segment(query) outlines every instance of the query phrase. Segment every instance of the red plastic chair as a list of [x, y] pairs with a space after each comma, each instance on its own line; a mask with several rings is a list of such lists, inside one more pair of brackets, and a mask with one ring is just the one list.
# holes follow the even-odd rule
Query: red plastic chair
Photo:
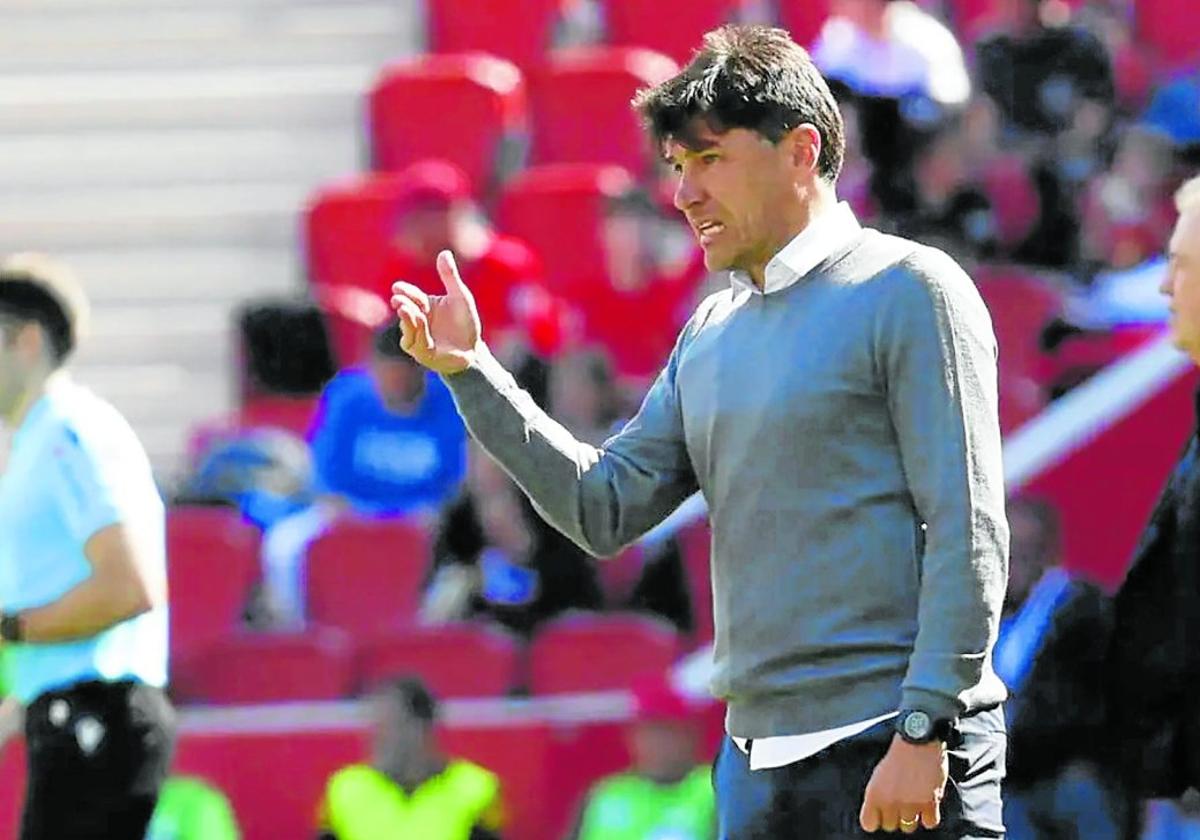
[[560, 11], [566, 4], [563, 0], [426, 0], [425, 5], [428, 22], [428, 50], [439, 53], [477, 51], [492, 53], [524, 67], [536, 64], [551, 44], [555, 24]]
[[[353, 288], [369, 292], [374, 300], [378, 292], [372, 288], [388, 270], [389, 241], [392, 235], [395, 212], [403, 188], [399, 175], [386, 173], [369, 175], [334, 184], [321, 189], [310, 199], [304, 221], [309, 279], [323, 308], [333, 310], [345, 304], [338, 289]], [[334, 334], [333, 339], [337, 351], [349, 350], [339, 345], [344, 339]], [[377, 307], [374, 312], [364, 311], [362, 317], [369, 319], [378, 315]]]
[[639, 174], [650, 169], [652, 148], [630, 103], [637, 90], [655, 85], [678, 72], [678, 65], [668, 57], [650, 50], [633, 48], [580, 48], [554, 52], [529, 78], [529, 98], [532, 117], [532, 139], [531, 162], [535, 164], [564, 163], [608, 163], [621, 165]]
[[232, 631], [237, 625], [260, 567], [259, 555], [260, 539], [256, 529], [244, 522], [237, 511], [223, 507], [178, 506], [168, 509], [166, 521], [167, 564], [170, 595], [170, 646], [173, 654], [183, 654], [201, 649]]
[[384, 628], [401, 625], [413, 617], [419, 603], [421, 586], [429, 564], [430, 550], [428, 533], [422, 528], [404, 519], [361, 520], [345, 519], [337, 522], [311, 545], [307, 557], [308, 616], [314, 623], [342, 628], [361, 635], [377, 632]]
[[829, 14], [829, 0], [779, 0], [778, 7], [780, 25], [788, 31], [796, 42], [808, 48], [816, 41]]
[[606, 200], [630, 188], [635, 182], [629, 171], [621, 167], [583, 164], [558, 164], [532, 168], [518, 176], [506, 186], [498, 208], [498, 225], [501, 230], [525, 241], [542, 259], [548, 284], [553, 292], [567, 296], [591, 280], [606, 264], [602, 226]]
[[704, 34], [722, 24], [738, 18], [745, 4], [743, 0], [657, 0], [653, 4], [642, 0], [603, 0], [609, 43], [619, 46], [638, 46], [657, 50], [684, 64], [689, 61], [694, 51], [700, 48]]
[[174, 695], [182, 701], [218, 704], [241, 704], [309, 700], [333, 700], [348, 696], [353, 688], [353, 658], [350, 644], [345, 634], [328, 628], [321, 628], [300, 635], [238, 633], [213, 644], [205, 650], [180, 662], [173, 683]]
[[471, 180], [477, 195], [486, 194], [503, 169], [504, 144], [526, 130], [526, 103], [523, 75], [514, 64], [494, 56], [477, 53], [427, 56], [386, 67], [369, 96], [370, 135], [374, 167], [379, 170], [397, 170], [426, 158], [445, 158], [461, 167]]
[[359, 645], [358, 658], [360, 683], [366, 690], [386, 679], [406, 674], [418, 674], [438, 697], [487, 697], [507, 695], [518, 682], [521, 649], [510, 635], [489, 627], [465, 623], [431, 627], [397, 629], [377, 635]]
[[680, 650], [679, 637], [669, 625], [640, 615], [612, 615], [600, 616], [577, 614], [548, 623], [534, 639], [529, 649], [529, 689], [534, 694], [547, 694], [627, 689], [634, 679], [647, 672], [661, 672], [672, 665]]

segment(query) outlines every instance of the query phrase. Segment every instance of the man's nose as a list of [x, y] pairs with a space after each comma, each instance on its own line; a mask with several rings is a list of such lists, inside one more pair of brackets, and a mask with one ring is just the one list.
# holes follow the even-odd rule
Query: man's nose
[[675, 190], [674, 201], [676, 208], [682, 211], [694, 205], [700, 200], [702, 193], [694, 179], [684, 172], [680, 177]]

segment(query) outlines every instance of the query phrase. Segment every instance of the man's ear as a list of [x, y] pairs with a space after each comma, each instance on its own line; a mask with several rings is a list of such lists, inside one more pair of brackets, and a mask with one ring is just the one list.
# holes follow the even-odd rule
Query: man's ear
[[815, 174], [818, 170], [818, 165], [821, 152], [821, 139], [820, 134], [816, 127], [809, 123], [803, 123], [790, 130], [782, 142], [787, 144], [793, 166]]

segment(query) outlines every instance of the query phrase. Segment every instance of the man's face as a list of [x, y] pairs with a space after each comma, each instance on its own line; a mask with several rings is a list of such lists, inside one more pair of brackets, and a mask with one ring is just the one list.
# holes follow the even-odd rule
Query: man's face
[[28, 382], [31, 362], [28, 346], [30, 341], [26, 331], [38, 329], [34, 325], [22, 322], [0, 315], [0, 423], [14, 411], [22, 398]]
[[648, 720], [633, 723], [628, 731], [628, 741], [634, 766], [639, 773], [653, 779], [671, 780], [682, 775], [695, 764], [698, 748], [698, 738], [695, 725], [689, 722]]
[[455, 227], [462, 215], [462, 208], [450, 203], [435, 203], [431, 202], [415, 207], [404, 213], [398, 223], [396, 232], [398, 241], [418, 258], [433, 261], [441, 250], [449, 249], [453, 246]]
[[1172, 336], [1176, 345], [1200, 365], [1200, 207], [1193, 207], [1180, 216], [1170, 241], [1168, 272], [1160, 290], [1170, 299], [1171, 318], [1170, 323]]
[[[753, 131], [737, 127], [719, 135], [702, 125], [694, 132], [695, 146], [691, 149], [674, 139], [666, 141], [664, 151], [678, 177], [674, 200], [697, 235], [709, 270], [748, 269], [756, 265], [764, 265], [790, 238], [787, 229], [790, 221], [781, 210], [796, 200], [796, 147], [788, 138], [775, 145]], [[813, 130], [810, 139], [807, 132], [799, 142], [820, 145]], [[815, 156], [820, 147], [808, 150]]]
[[371, 371], [376, 389], [384, 405], [393, 410], [401, 410], [409, 406], [420, 397], [424, 383], [424, 374], [414, 363], [377, 354], [372, 358]]

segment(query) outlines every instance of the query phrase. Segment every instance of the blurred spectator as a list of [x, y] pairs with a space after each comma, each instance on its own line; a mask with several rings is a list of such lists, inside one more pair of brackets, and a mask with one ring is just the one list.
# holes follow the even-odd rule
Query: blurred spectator
[[1055, 511], [1044, 501], [1024, 498], [1011, 501], [1008, 507], [1011, 541], [1009, 588], [994, 657], [995, 668], [1011, 692], [1006, 708], [1009, 732], [1008, 768], [1005, 791], [1005, 823], [1012, 840], [1035, 840], [1067, 837], [1097, 839], [1130, 837], [1133, 810], [1128, 797], [1120, 794], [1105, 732], [1101, 666], [1111, 622], [1108, 601], [1096, 586], [1076, 578], [1061, 567], [1059, 523]]
[[426, 840], [499, 840], [505, 816], [498, 777], [470, 761], [446, 758], [439, 750], [434, 728], [438, 715], [437, 702], [418, 678], [403, 678], [387, 683], [370, 701], [373, 728], [371, 764], [348, 765], [329, 779], [320, 811], [320, 840], [394, 840], [399, 837]]
[[240, 832], [230, 803], [221, 791], [201, 779], [183, 776], [171, 776], [164, 783], [145, 840], [239, 840]]
[[1162, 252], [1174, 223], [1175, 211], [1169, 197], [1175, 177], [1175, 158], [1169, 140], [1159, 133], [1135, 126], [1125, 130], [1121, 135], [1113, 163], [1109, 171], [1091, 182], [1084, 199], [1081, 256], [1085, 263], [1127, 270]]
[[577, 350], [557, 358], [549, 370], [549, 413], [579, 439], [598, 446], [616, 431], [616, 424], [624, 415], [622, 396], [618, 388], [609, 358], [604, 352], [596, 350]]
[[567, 309], [544, 288], [540, 260], [522, 241], [493, 232], [471, 193], [469, 178], [454, 165], [444, 160], [425, 160], [411, 165], [400, 174], [409, 184], [397, 203], [395, 229], [386, 270], [376, 285], [381, 296], [390, 301], [392, 283], [404, 280], [431, 294], [444, 294], [444, 288], [436, 272], [435, 259], [441, 250], [453, 250], [463, 279], [471, 285], [481, 319], [488, 324], [487, 341], [499, 343], [515, 335], [529, 341], [542, 356], [554, 353], [570, 329]]
[[1166, 800], [1153, 800], [1147, 804], [1144, 829], [1139, 840], [1200, 840], [1200, 792], [1192, 788], [1176, 801]]
[[427, 623], [478, 617], [493, 620], [520, 634], [531, 634], [539, 624], [569, 609], [599, 609], [603, 600], [593, 559], [544, 521], [498, 465], [480, 447], [472, 445], [468, 477], [462, 493], [443, 512], [434, 543], [433, 564], [421, 616]]
[[454, 493], [465, 472], [466, 434], [448, 391], [435, 374], [424, 371], [399, 346], [399, 327], [394, 322], [376, 334], [369, 368], [350, 368], [338, 374], [323, 391], [311, 436], [316, 502], [276, 522], [265, 532], [263, 549], [265, 593], [268, 611], [277, 625], [301, 626], [304, 614], [303, 558], [306, 547], [343, 512], [366, 517], [401, 516], [431, 516]]
[[1106, 115], [1114, 104], [1113, 68], [1103, 44], [1091, 32], [1069, 25], [1066, 7], [1060, 0], [1004, 0], [999, 30], [977, 43], [977, 73], [980, 86], [998, 105], [1009, 126], [1026, 132], [1056, 134], [1072, 126], [1081, 107], [1096, 106]]
[[716, 836], [715, 802], [708, 764], [699, 764], [701, 735], [698, 711], [662, 675], [640, 681], [634, 688], [635, 707], [627, 738], [634, 765], [627, 771], [600, 781], [589, 791], [569, 840], [708, 840]]
[[861, 121], [862, 150], [873, 165], [873, 194], [883, 210], [892, 214], [912, 211], [911, 162], [924, 134], [966, 103], [971, 92], [961, 48], [952, 32], [937, 19], [909, 0], [836, 0], [811, 54], [826, 78], [852, 95]]
[[[669, 354], [684, 323], [691, 314], [692, 296], [705, 271], [694, 236], [676, 212], [669, 215], [644, 191], [636, 187], [607, 201], [602, 232], [607, 263], [599, 269], [605, 273], [582, 286], [573, 300], [583, 312], [585, 337], [605, 346], [621, 376], [647, 380], [657, 374]], [[636, 313], [638, 329], [630, 330], [624, 313]]]

